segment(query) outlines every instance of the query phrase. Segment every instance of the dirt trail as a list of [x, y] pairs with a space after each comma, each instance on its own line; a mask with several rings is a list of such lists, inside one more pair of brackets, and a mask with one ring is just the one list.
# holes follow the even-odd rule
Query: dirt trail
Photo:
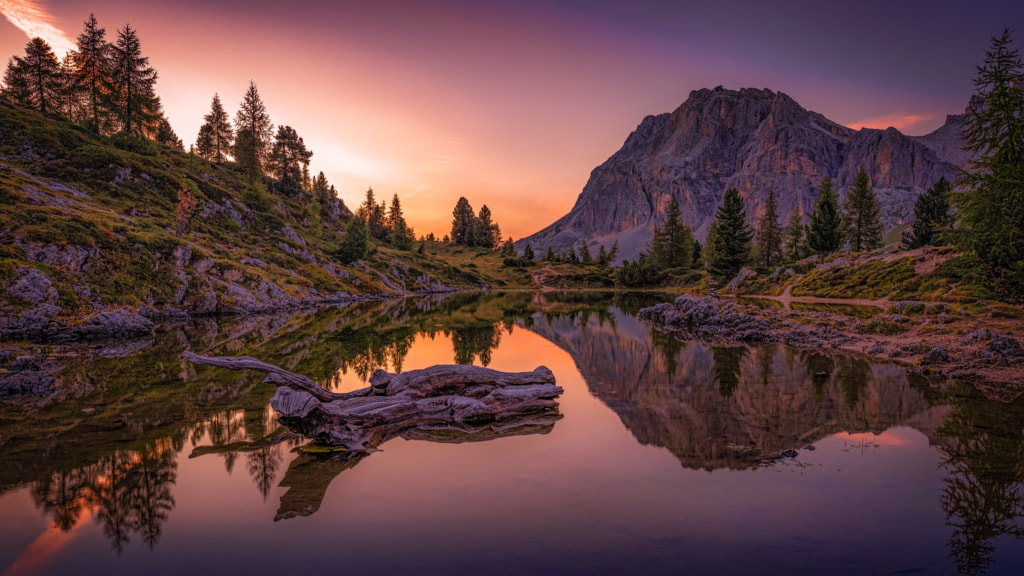
[[804, 296], [792, 296], [791, 292], [792, 286], [800, 280], [800, 276], [796, 276], [793, 281], [786, 285], [781, 295], [776, 296], [772, 295], [748, 295], [749, 297], [754, 298], [774, 300], [782, 303], [785, 309], [790, 309], [793, 302], [802, 303], [837, 304], [859, 306], [872, 306], [884, 309], [891, 305], [891, 301], [884, 299], [859, 299], [837, 298], [827, 298]]
[[535, 270], [531, 274], [534, 282], [540, 287], [542, 291], [546, 292], [555, 290], [555, 288], [545, 285], [544, 282], [550, 277], [559, 275], [559, 273], [553, 269], [549, 263], [545, 263], [543, 267]]

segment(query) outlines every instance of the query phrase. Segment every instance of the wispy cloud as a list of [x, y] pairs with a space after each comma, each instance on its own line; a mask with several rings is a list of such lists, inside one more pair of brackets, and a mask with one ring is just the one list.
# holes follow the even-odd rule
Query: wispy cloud
[[862, 128], [879, 129], [885, 129], [892, 127], [903, 132], [913, 129], [921, 123], [931, 120], [933, 116], [929, 115], [920, 115], [892, 114], [863, 120], [846, 125], [850, 128], [858, 130]]
[[45, 8], [40, 2], [32, 0], [0, 0], [0, 12], [13, 25], [24, 32], [28, 38], [40, 37], [48, 43], [59, 57], [74, 49], [76, 44], [69, 38], [65, 32], [54, 25], [55, 18], [47, 12]]

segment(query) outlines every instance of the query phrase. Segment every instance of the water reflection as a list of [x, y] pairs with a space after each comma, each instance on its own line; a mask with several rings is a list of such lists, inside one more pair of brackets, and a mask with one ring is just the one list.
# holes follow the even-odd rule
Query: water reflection
[[[553, 343], [572, 358], [590, 393], [608, 407], [640, 444], [666, 448], [684, 468], [699, 470], [756, 470], [765, 455], [810, 444], [839, 432], [880, 433], [896, 425], [918, 429], [943, 457], [943, 488], [934, 505], [947, 517], [950, 557], [962, 574], [990, 573], [1009, 543], [1024, 538], [1024, 399], [991, 400], [970, 384], [925, 381], [897, 366], [873, 364], [854, 356], [830, 355], [773, 345], [754, 348], [681, 341], [651, 329], [634, 316], [657, 295], [550, 294], [509, 293], [373, 303], [348, 309], [304, 310], [290, 316], [247, 317], [220, 322], [201, 318], [188, 326], [158, 333], [152, 343], [98, 346], [93, 353], [67, 360], [58, 384], [58, 399], [31, 413], [4, 406], [0, 426], [0, 494], [28, 485], [35, 504], [59, 531], [68, 532], [93, 521], [118, 554], [133, 542], [155, 548], [176, 508], [175, 489], [181, 452], [194, 444], [191, 456], [223, 461], [224, 472], [248, 477], [255, 497], [273, 502], [276, 487], [284, 488], [274, 519], [315, 515], [332, 481], [370, 456], [372, 452], [317, 454], [296, 451], [305, 442], [281, 427], [267, 405], [274, 389], [262, 383], [262, 375], [196, 368], [180, 360], [186, 348], [206, 354], [254, 355], [311, 377], [334, 389], [365, 380], [378, 367], [400, 372], [415, 348], [436, 338], [451, 345], [435, 361], [489, 365], [515, 330], [529, 330]], [[483, 441], [523, 434], [548, 434], [561, 414], [553, 413], [499, 428], [407, 430], [402, 438], [431, 442]], [[526, 352], [523, 362], [532, 368], [537, 361]]]

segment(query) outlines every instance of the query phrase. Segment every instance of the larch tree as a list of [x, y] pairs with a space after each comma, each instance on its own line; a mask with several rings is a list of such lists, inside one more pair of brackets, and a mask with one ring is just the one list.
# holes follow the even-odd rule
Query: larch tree
[[83, 31], [77, 36], [77, 50], [71, 54], [75, 67], [77, 85], [84, 94], [88, 109], [88, 119], [86, 125], [91, 131], [99, 133], [103, 131], [105, 111], [103, 104], [111, 79], [111, 47], [105, 40], [105, 28], [100, 28], [94, 14], [90, 14]]
[[5, 94], [19, 104], [33, 108], [45, 114], [58, 112], [60, 108], [62, 81], [61, 65], [51, 48], [43, 39], [36, 37], [27, 42], [24, 58], [15, 56], [10, 60], [5, 77]]
[[744, 204], [737, 188], [731, 188], [726, 190], [723, 203], [717, 210], [715, 220], [717, 227], [711, 263], [709, 270], [712, 274], [721, 278], [732, 279], [750, 259], [751, 245], [751, 232], [745, 221]]
[[234, 150], [236, 159], [246, 170], [255, 175], [261, 174], [269, 156], [273, 132], [273, 125], [254, 81], [250, 81], [250, 85], [245, 94], [235, 118], [236, 140]]
[[756, 239], [757, 252], [762, 264], [769, 267], [780, 263], [783, 258], [783, 232], [779, 223], [778, 208], [774, 190], [770, 188], [765, 207], [765, 211], [758, 224]]
[[212, 155], [211, 160], [215, 162], [223, 162], [231, 149], [234, 138], [234, 132], [226, 112], [220, 100], [219, 95], [215, 93], [211, 103], [211, 111], [204, 116], [205, 126], [209, 126], [209, 131], [212, 147]]
[[823, 262], [825, 256], [840, 249], [843, 240], [842, 233], [842, 217], [839, 210], [837, 197], [833, 189], [830, 176], [825, 175], [822, 180], [819, 191], [819, 197], [810, 218], [810, 224], [807, 230], [807, 245], [815, 254], [820, 254]]
[[907, 248], [912, 249], [936, 245], [940, 242], [947, 241], [951, 231], [953, 218], [950, 212], [950, 196], [952, 192], [952, 184], [942, 176], [935, 184], [917, 198], [914, 209], [914, 220], [911, 226], [904, 235], [903, 242]]
[[843, 226], [848, 244], [852, 251], [857, 252], [876, 249], [881, 246], [882, 242], [884, 229], [881, 219], [879, 202], [872, 188], [870, 180], [865, 171], [861, 168], [856, 176], [852, 187], [844, 204]]
[[983, 63], [978, 66], [974, 80], [976, 93], [967, 112], [963, 132], [965, 139], [964, 149], [974, 155], [973, 164], [957, 181], [958, 187], [965, 190], [957, 199], [959, 226], [958, 233], [960, 246], [975, 253], [996, 275], [1001, 290], [1014, 300], [1024, 299], [1024, 68], [1019, 51], [1013, 47], [1013, 32], [1007, 27], [998, 38], [992, 38]]
[[656, 265], [662, 269], [679, 268], [688, 268], [692, 265], [693, 245], [694, 240], [690, 228], [681, 222], [681, 212], [677, 199], [673, 196], [670, 200], [666, 213], [666, 220], [660, 227], [655, 230], [650, 246], [650, 253]]
[[278, 129], [272, 149], [268, 159], [268, 167], [270, 171], [278, 180], [277, 188], [285, 194], [294, 195], [302, 192], [303, 182], [303, 168], [307, 168], [313, 153], [306, 148], [303, 140], [291, 126], [281, 125]]

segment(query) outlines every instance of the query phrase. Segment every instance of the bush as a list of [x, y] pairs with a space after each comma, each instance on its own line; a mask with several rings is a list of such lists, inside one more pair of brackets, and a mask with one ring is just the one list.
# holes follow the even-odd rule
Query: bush
[[894, 335], [904, 332], [906, 329], [898, 323], [891, 321], [879, 320], [875, 320], [864, 324], [861, 328], [861, 333], [867, 334], [884, 335]]
[[144, 156], [154, 157], [159, 155], [160, 151], [158, 147], [154, 142], [133, 137], [123, 134], [114, 135], [110, 140], [112, 145], [118, 149]]

